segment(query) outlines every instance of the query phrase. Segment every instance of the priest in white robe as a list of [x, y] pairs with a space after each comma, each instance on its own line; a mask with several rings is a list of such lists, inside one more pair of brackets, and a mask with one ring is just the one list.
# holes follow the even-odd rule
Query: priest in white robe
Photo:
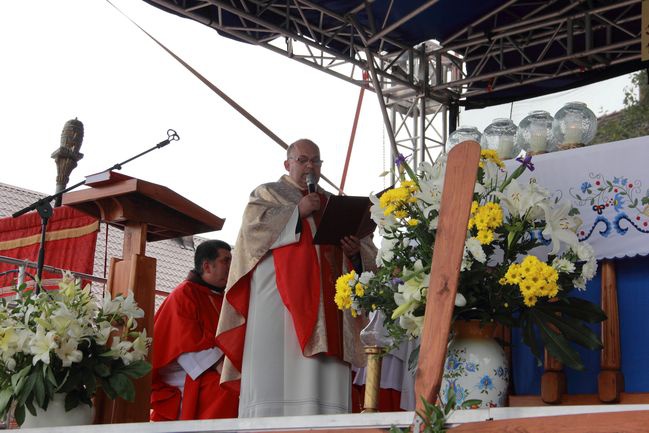
[[330, 194], [318, 187], [316, 192], [308, 192], [307, 175], [317, 184], [322, 163], [318, 147], [311, 140], [301, 139], [289, 147], [284, 165], [288, 173], [275, 182], [261, 185], [252, 192], [234, 250], [230, 273], [217, 334], [217, 341], [226, 355], [221, 384], [240, 392], [239, 417], [254, 417], [348, 413], [351, 409], [351, 365], [363, 366], [364, 358], [358, 336], [363, 323], [338, 310], [334, 303], [335, 279], [352, 268], [358, 271], [373, 269], [376, 250], [369, 238], [361, 240], [351, 236], [343, 239], [340, 246], [314, 245], [312, 241], [321, 212]]

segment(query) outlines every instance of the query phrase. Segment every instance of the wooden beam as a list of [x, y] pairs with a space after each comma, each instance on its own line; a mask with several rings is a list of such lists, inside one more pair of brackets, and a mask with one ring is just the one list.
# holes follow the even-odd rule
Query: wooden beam
[[468, 423], [463, 424], [448, 430], [449, 433], [503, 433], [507, 432], [526, 433], [626, 433], [649, 432], [649, 411], [628, 411], [624, 412], [614, 412], [587, 414], [524, 418]]
[[415, 392], [417, 403], [417, 410], [423, 410], [422, 397], [431, 402], [435, 402], [439, 394], [451, 323], [468, 225], [480, 154], [480, 145], [474, 141], [466, 141], [454, 147], [449, 153], [446, 168], [443, 193], [440, 205], [439, 221], [433, 254], [424, 323], [421, 339], [421, 345], [416, 375]]
[[601, 325], [601, 335], [603, 346], [601, 353], [601, 370], [598, 376], [598, 394], [601, 401], [607, 403], [615, 403], [619, 401], [621, 394], [624, 389], [624, 377], [621, 371], [621, 352], [619, 315], [615, 263], [611, 260], [606, 260], [602, 263], [601, 290], [601, 307], [608, 317]]

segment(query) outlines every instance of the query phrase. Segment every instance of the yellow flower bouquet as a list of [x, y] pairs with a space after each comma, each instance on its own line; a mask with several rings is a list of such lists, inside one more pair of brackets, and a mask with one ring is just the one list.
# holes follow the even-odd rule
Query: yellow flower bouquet
[[[596, 273], [597, 265], [592, 246], [578, 240], [574, 230], [579, 226], [578, 216], [569, 204], [554, 199], [550, 193], [535, 183], [520, 184], [517, 180], [526, 169], [535, 169], [530, 157], [518, 157], [520, 164], [510, 175], [494, 151], [482, 150], [479, 165], [454, 311], [454, 320], [479, 320], [484, 323], [493, 322], [522, 329], [523, 340], [537, 357], [542, 357], [536, 335], [540, 337], [549, 352], [566, 365], [576, 369], [584, 368], [579, 356], [570, 341], [591, 349], [601, 348], [600, 339], [584, 324], [601, 322], [606, 316], [598, 306], [573, 295], [575, 290], [585, 290], [586, 284]], [[422, 328], [445, 169], [446, 156], [442, 154], [434, 164], [423, 162], [415, 173], [402, 159], [399, 163], [401, 182], [378, 198], [372, 197], [372, 216], [379, 228], [383, 241], [377, 256], [378, 272], [374, 273], [344, 274], [337, 282], [335, 301], [340, 309], [350, 309], [355, 313], [382, 310], [386, 317], [385, 325], [396, 344], [406, 339], [418, 337]]]

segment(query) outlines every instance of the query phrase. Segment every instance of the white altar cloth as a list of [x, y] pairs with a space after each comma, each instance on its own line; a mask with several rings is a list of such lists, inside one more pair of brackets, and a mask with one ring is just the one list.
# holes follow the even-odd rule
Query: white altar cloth
[[[548, 190], [556, 197], [571, 202], [573, 207], [578, 210], [582, 223], [577, 232], [579, 239], [587, 241], [594, 247], [597, 259], [630, 257], [649, 254], [649, 136], [533, 156], [532, 161], [536, 169], [531, 172], [526, 170], [518, 182], [535, 181], [542, 187]], [[506, 164], [510, 172], [520, 164], [514, 160], [509, 160]]]

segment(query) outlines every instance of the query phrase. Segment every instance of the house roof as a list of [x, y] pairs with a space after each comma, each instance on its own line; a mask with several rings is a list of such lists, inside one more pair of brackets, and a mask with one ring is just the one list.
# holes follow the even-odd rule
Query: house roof
[[[156, 286], [156, 309], [167, 294], [186, 277], [189, 270], [193, 268], [194, 245], [197, 245], [207, 239], [195, 236], [190, 239], [170, 239], [153, 242], [147, 242], [146, 249], [147, 256], [157, 259]], [[121, 257], [123, 238], [123, 231], [101, 222], [97, 239], [94, 262], [93, 276], [102, 277], [107, 276], [110, 257]], [[6, 184], [0, 182], [0, 217], [6, 217], [17, 211], [46, 196], [45, 194]], [[108, 229], [108, 238], [105, 236]], [[36, 261], [35, 257], [29, 259]]]

